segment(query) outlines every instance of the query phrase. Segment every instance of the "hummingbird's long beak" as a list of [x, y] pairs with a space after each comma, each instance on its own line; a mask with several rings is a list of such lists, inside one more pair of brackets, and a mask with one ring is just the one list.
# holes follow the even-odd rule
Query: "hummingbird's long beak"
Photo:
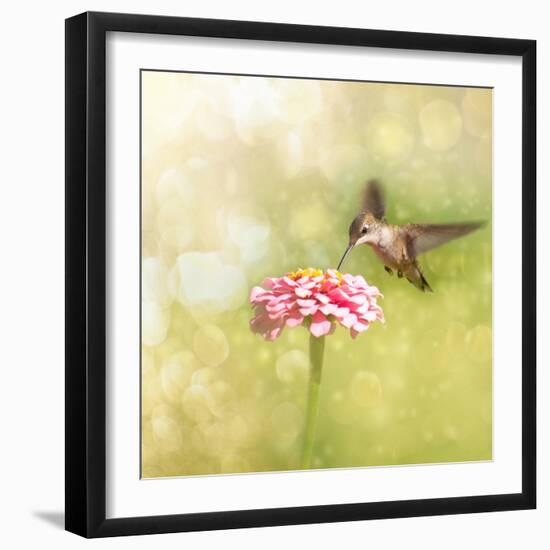
[[354, 247], [354, 244], [350, 244], [347, 248], [342, 257], [338, 265], [337, 270], [339, 271], [341, 266], [345, 260], [348, 255]]

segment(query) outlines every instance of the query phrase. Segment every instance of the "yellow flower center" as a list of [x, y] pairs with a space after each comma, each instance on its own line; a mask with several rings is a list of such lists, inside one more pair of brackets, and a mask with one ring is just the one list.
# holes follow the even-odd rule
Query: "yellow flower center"
[[[323, 270], [315, 268], [300, 268], [297, 270], [286, 274], [287, 277], [293, 280], [297, 280], [305, 276], [311, 278], [315, 277], [324, 276], [325, 279], [329, 277], [329, 273], [324, 273]], [[333, 272], [336, 277], [340, 280], [342, 279], [342, 274], [338, 271], [334, 270]]]

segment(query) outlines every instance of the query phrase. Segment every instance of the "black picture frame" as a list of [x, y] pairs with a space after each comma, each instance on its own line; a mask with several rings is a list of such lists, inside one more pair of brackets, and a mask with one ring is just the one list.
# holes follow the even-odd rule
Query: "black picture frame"
[[[66, 427], [66, 529], [83, 537], [98, 537], [375, 519], [529, 509], [536, 507], [536, 44], [533, 40], [450, 35], [204, 19], [89, 12], [66, 19]], [[106, 75], [105, 34], [109, 31], [341, 45], [519, 56], [522, 61], [522, 236], [522, 489], [521, 493], [336, 505], [321, 504], [317, 506], [106, 519], [106, 173], [106, 114], [105, 105]]]

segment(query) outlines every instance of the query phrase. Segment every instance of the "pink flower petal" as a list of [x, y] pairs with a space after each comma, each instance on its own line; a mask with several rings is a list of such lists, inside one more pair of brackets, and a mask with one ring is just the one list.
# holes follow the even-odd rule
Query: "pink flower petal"
[[277, 320], [283, 318], [284, 318], [288, 315], [286, 309], [276, 312], [272, 312], [268, 313], [268, 315], [269, 319], [273, 320]]
[[330, 298], [326, 295], [320, 292], [315, 294], [315, 298], [320, 302], [324, 304], [326, 304], [330, 303]]
[[314, 289], [317, 283], [314, 281], [310, 281], [301, 285], [302, 287], [308, 290]]
[[338, 302], [348, 302], [350, 298], [351, 297], [340, 289], [342, 288], [335, 288], [328, 293], [328, 297], [332, 300]]
[[285, 302], [278, 302], [280, 303], [275, 302], [275, 303], [271, 302], [271, 303], [266, 304], [265, 308], [267, 312], [271, 313], [275, 313], [286, 309], [287, 306]]
[[296, 287], [297, 285], [297, 283], [288, 277], [284, 276], [286, 277], [283, 277], [283, 280], [286, 285], [290, 287]]
[[316, 313], [318, 309], [318, 307], [319, 306], [315, 305], [307, 308], [300, 308], [299, 310], [301, 314], [305, 316], [312, 315]]
[[368, 303], [365, 303], [364, 305], [358, 306], [353, 309], [353, 312], [359, 316], [361, 316], [365, 314], [369, 311], [369, 307]]
[[273, 341], [281, 334], [283, 327], [281, 326], [277, 326], [270, 331], [265, 334], [264, 336], [266, 340]]
[[359, 318], [369, 323], [377, 320], [378, 318], [378, 312], [377, 312], [373, 310], [369, 310]]
[[347, 328], [350, 328], [356, 324], [358, 319], [356, 315], [352, 313], [345, 317], [340, 321], [343, 326]]
[[317, 337], [323, 336], [330, 333], [331, 327], [331, 323], [325, 316], [325, 315], [318, 311], [313, 317], [310, 327], [310, 333]]
[[369, 323], [358, 322], [353, 325], [352, 329], [358, 333], [360, 333], [366, 331], [369, 327]]
[[260, 296], [266, 293], [266, 292], [263, 288], [256, 286], [251, 289], [250, 295], [250, 299], [249, 297], [250, 302], [254, 302]]
[[277, 294], [274, 299], [275, 302], [277, 303], [282, 301], [291, 299], [292, 298], [292, 294], [288, 293], [284, 293], [280, 294]]
[[264, 278], [264, 279], [261, 284], [261, 286], [266, 288], [268, 289], [272, 289], [274, 284], [277, 280], [276, 278]]
[[257, 304], [261, 304], [265, 306], [267, 303], [271, 303], [272, 300], [273, 302], [274, 297], [272, 293], [271, 292], [267, 292], [266, 294], [258, 296], [256, 299], [255, 303]]
[[335, 312], [336, 313], [333, 314], [339, 318], [343, 318], [347, 316], [350, 312], [350, 309], [346, 307], [338, 307]]
[[322, 305], [319, 309], [323, 314], [328, 315], [335, 314], [338, 309], [338, 307], [334, 304], [329, 304]]
[[264, 333], [272, 324], [268, 316], [262, 314], [258, 315], [251, 320], [250, 323], [251, 330], [256, 333]]
[[312, 295], [311, 291], [302, 287], [297, 287], [295, 290], [295, 295], [301, 298], [306, 298]]
[[298, 314], [299, 315], [290, 315], [286, 320], [286, 325], [289, 327], [295, 327], [301, 325], [303, 322], [304, 318], [302, 315]]

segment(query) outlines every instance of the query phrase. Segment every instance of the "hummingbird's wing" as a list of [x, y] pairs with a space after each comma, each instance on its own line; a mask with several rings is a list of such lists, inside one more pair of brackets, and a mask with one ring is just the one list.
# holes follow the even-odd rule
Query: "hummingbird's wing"
[[485, 222], [472, 222], [468, 223], [442, 224], [409, 224], [402, 226], [402, 230], [406, 233], [407, 251], [410, 258], [414, 258], [421, 254], [433, 249], [450, 241], [468, 234], [483, 226]]
[[363, 197], [362, 210], [373, 214], [378, 219], [383, 219], [385, 212], [384, 196], [379, 182], [375, 180], [370, 180], [366, 185]]

